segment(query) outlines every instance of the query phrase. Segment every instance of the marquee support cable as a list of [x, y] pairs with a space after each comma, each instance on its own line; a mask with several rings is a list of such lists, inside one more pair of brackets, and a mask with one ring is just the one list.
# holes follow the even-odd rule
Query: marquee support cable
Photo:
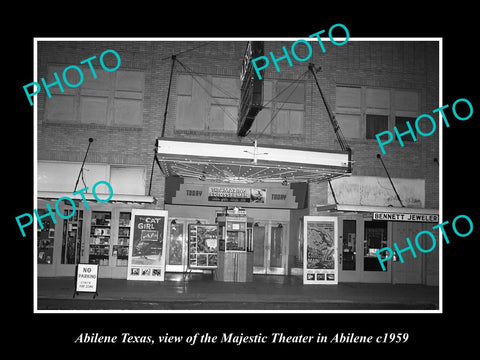
[[313, 75], [316, 84], [329, 117], [331, 123], [338, 141], [343, 151], [351, 151], [351, 150], [348, 144], [341, 131], [341, 129], [332, 112], [320, 86], [316, 74], [315, 67], [313, 63], [309, 63], [309, 69]]

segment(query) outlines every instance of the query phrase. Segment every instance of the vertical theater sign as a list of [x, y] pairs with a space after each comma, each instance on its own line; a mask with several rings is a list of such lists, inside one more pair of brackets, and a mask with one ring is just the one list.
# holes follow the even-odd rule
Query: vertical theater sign
[[304, 237], [305, 241], [304, 248], [304, 263], [303, 280], [304, 284], [338, 284], [338, 261], [337, 257], [338, 241], [338, 235], [337, 218], [328, 216], [304, 216]]
[[160, 210], [132, 209], [132, 216], [129, 247], [129, 255], [127, 280], [139, 280], [164, 281], [165, 264], [166, 227], [168, 212]]
[[[238, 116], [238, 124], [237, 135], [243, 137], [247, 135], [257, 114], [263, 109], [263, 77], [259, 78], [253, 71], [252, 59], [263, 55], [264, 51], [264, 45], [263, 41], [249, 41], [247, 45], [243, 59], [240, 76], [241, 84], [241, 98]], [[263, 69], [259, 71], [263, 76]]]

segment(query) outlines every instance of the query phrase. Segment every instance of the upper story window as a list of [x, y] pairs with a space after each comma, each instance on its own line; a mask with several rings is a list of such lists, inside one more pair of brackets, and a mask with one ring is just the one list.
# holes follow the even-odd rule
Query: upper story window
[[[49, 88], [51, 98], [46, 97], [46, 108], [45, 121], [50, 122], [85, 124], [98, 124], [112, 126], [141, 126], [143, 121], [144, 73], [139, 71], [126, 71], [118, 70], [114, 72], [107, 72], [100, 68], [95, 70], [97, 76], [96, 80], [87, 65], [82, 70], [84, 78], [80, 86], [76, 88], [64, 87], [64, 92], [56, 85]], [[46, 83], [51, 85], [55, 80], [53, 73], [62, 74], [63, 66], [49, 66]], [[80, 81], [78, 72], [70, 71], [67, 76], [69, 83], [75, 84]]]
[[[407, 130], [406, 121], [409, 121], [413, 125], [415, 119], [419, 112], [419, 94], [415, 91], [403, 91], [387, 89], [381, 89], [353, 86], [337, 86], [336, 91], [336, 118], [345, 137], [352, 139], [376, 139], [374, 135], [387, 130], [393, 133], [393, 127], [397, 126], [398, 131], [401, 133]], [[406, 136], [401, 139], [408, 141], [409, 137]]]
[[[201, 76], [192, 76], [188, 74], [180, 74], [177, 79], [177, 97], [176, 130], [189, 130], [230, 132], [235, 133], [237, 129], [238, 112], [240, 95], [240, 79], [236, 78], [205, 75]], [[258, 114], [251, 128], [252, 133], [261, 133], [273, 135], [294, 134], [303, 134], [304, 128], [305, 96], [305, 85], [301, 82], [293, 84], [291, 82], [276, 80], [264, 80], [264, 107]]]
[[[76, 189], [78, 190], [88, 186], [86, 193], [91, 193], [93, 185], [100, 181], [107, 181], [113, 189], [114, 194], [133, 195], [145, 195], [146, 187], [146, 170], [144, 166], [126, 165], [97, 164], [87, 163], [84, 166], [83, 173]], [[55, 191], [72, 193], [81, 167], [81, 163], [73, 162], [38, 161], [37, 172], [37, 183], [38, 191]], [[104, 184], [99, 184], [96, 189], [96, 192], [102, 194], [110, 192]]]
[[[394, 93], [395, 113], [394, 111], [395, 121], [394, 125], [400, 134], [405, 132], [409, 129], [406, 124], [407, 120], [410, 124], [412, 129], [416, 137], [417, 135], [416, 127], [414, 126], [416, 118], [419, 114], [419, 98], [417, 92], [401, 91], [395, 91]], [[402, 137], [402, 141], [413, 141], [413, 137], [409, 136]]]
[[240, 80], [235, 78], [203, 76], [181, 75], [177, 77], [177, 104], [176, 129], [181, 130], [206, 130], [235, 132], [237, 128], [237, 117], [240, 93]]
[[294, 83], [286, 81], [276, 80], [264, 80], [264, 107], [258, 114], [252, 127], [252, 132], [259, 134], [261, 133], [275, 135], [275, 134], [284, 135], [303, 135], [304, 131], [305, 99], [305, 86], [304, 82], [300, 82]]

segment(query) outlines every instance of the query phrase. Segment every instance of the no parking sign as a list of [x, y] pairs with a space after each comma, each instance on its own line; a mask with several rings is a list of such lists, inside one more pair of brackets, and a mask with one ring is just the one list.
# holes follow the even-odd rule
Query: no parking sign
[[77, 294], [81, 292], [94, 293], [94, 299], [98, 294], [97, 290], [98, 268], [99, 264], [78, 264], [76, 269], [75, 282], [75, 291], [73, 297]]

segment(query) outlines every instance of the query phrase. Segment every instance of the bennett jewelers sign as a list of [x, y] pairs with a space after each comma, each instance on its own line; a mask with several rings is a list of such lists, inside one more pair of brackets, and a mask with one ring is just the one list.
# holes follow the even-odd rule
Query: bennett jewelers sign
[[127, 280], [142, 280], [163, 281], [164, 277], [165, 263], [166, 227], [168, 212], [160, 210], [132, 209], [132, 217], [130, 235]]
[[74, 297], [77, 293], [84, 292], [93, 293], [97, 294], [98, 265], [99, 264], [83, 264], [79, 263], [77, 267], [75, 279], [75, 290]]
[[440, 221], [438, 215], [430, 214], [420, 214], [402, 213], [380, 212], [373, 212], [373, 220], [407, 221], [414, 222], [436, 222]]

